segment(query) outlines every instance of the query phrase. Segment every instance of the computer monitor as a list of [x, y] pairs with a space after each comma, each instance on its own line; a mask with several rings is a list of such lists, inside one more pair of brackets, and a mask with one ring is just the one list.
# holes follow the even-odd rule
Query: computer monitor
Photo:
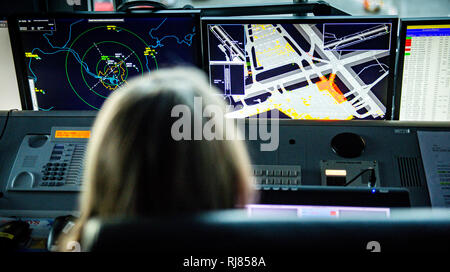
[[249, 217], [261, 217], [265, 218], [276, 217], [309, 219], [359, 219], [363, 218], [372, 219], [381, 219], [390, 217], [390, 208], [359, 207], [333, 206], [318, 206], [296, 205], [279, 205], [257, 204], [250, 204], [245, 206]]
[[321, 186], [303, 185], [294, 190], [258, 190], [258, 204], [283, 205], [329, 206], [364, 207], [387, 207], [392, 208], [411, 207], [410, 194], [408, 190], [404, 188], [382, 187], [374, 188], [335, 186]]
[[445, 18], [425, 19], [401, 19], [400, 42], [396, 90], [395, 119], [405, 121], [450, 121], [450, 17]]
[[211, 85], [216, 86], [231, 106], [227, 116], [231, 118], [262, 117], [301, 119], [327, 119], [340, 120], [353, 119], [380, 120], [391, 119], [392, 96], [396, 43], [397, 17], [296, 17], [222, 18], [202, 18], [202, 30], [204, 42], [205, 66], [208, 71]]
[[2, 85], [0, 89], [0, 110], [7, 110], [16, 109], [21, 110], [22, 108], [21, 100], [19, 90], [15, 69], [13, 57], [10, 40], [8, 28], [8, 23], [5, 17], [0, 16], [0, 81]]
[[39, 16], [16, 16], [14, 29], [18, 42], [19, 60], [23, 65], [31, 102], [30, 109], [46, 111], [55, 110], [99, 110], [105, 100], [110, 94], [126, 84], [134, 77], [142, 77], [161, 68], [180, 65], [189, 66], [201, 66], [200, 34], [199, 14], [195, 12], [163, 12], [148, 14], [67, 14]]

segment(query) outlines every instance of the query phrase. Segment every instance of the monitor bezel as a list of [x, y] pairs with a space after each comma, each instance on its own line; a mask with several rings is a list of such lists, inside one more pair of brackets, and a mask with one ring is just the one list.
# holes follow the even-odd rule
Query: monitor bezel
[[399, 42], [398, 53], [398, 57], [396, 65], [396, 78], [394, 92], [394, 103], [393, 120], [397, 120], [400, 121], [400, 114], [401, 100], [402, 90], [403, 70], [405, 53], [405, 49], [406, 35], [407, 26], [419, 25], [436, 24], [450, 24], [450, 17], [428, 17], [426, 18], [401, 18], [400, 21], [399, 34], [398, 38]]
[[[393, 92], [395, 80], [394, 76], [395, 70], [396, 53], [397, 45], [398, 23], [398, 16], [387, 16], [305, 16], [254, 16], [250, 18], [248, 17], [202, 17], [201, 20], [202, 44], [203, 52], [203, 67], [209, 78], [209, 56], [207, 34], [207, 24], [237, 24], [260, 23], [275, 23], [279, 24], [284, 23], [292, 23], [299, 24], [306, 23], [313, 24], [319, 22], [330, 22], [334, 23], [345, 22], [364, 22], [388, 22], [392, 24], [392, 32], [390, 48], [389, 61], [391, 64], [389, 67], [388, 84], [386, 96], [386, 113], [384, 119], [376, 119], [386, 121], [392, 119]], [[366, 119], [352, 119], [352, 121], [360, 121]]]
[[[23, 18], [41, 19], [50, 18], [56, 18], [93, 19], [131, 18], [178, 17], [193, 17], [196, 28], [199, 34], [195, 40], [196, 45], [195, 48], [195, 66], [200, 69], [204, 69], [203, 65], [201, 33], [200, 14], [200, 10], [172, 10], [168, 11], [164, 10], [150, 13], [133, 13], [111, 12], [88, 12], [68, 13], [64, 12], [40, 14], [17, 14], [8, 17], [8, 27], [13, 54], [14, 61], [16, 68], [16, 74], [18, 79], [20, 95], [23, 100], [22, 104], [23, 110], [33, 110], [31, 95], [31, 92], [28, 81], [28, 75], [22, 40], [20, 37], [20, 32], [18, 24], [18, 19]], [[64, 111], [62, 110], [54, 110], [57, 111]], [[95, 111], [94, 109], [89, 111]]]
[[11, 30], [10, 26], [11, 24], [10, 19], [11, 21], [10, 16], [6, 15], [7, 14], [0, 13], [0, 20], [5, 21], [7, 22], [8, 34], [9, 38], [9, 42], [11, 46], [11, 53], [13, 58], [15, 74], [16, 75], [16, 79], [15, 79], [18, 85], [19, 96], [22, 109], [23, 110], [25, 110], [27, 105], [26, 100], [25, 93], [21, 90], [23, 90], [23, 85], [22, 87], [23, 82], [20, 67], [17, 66], [16, 60], [14, 46], [14, 42], [11, 37]]

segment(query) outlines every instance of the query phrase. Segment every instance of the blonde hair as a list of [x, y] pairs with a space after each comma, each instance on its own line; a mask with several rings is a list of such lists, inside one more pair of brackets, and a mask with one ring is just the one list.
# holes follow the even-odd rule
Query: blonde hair
[[[118, 90], [108, 98], [98, 115], [94, 124], [92, 136], [88, 145], [84, 176], [85, 184], [80, 200], [81, 216], [70, 233], [61, 239], [60, 251], [71, 241], [80, 241], [83, 226], [91, 217], [146, 216], [233, 208], [248, 203], [252, 195], [250, 180], [250, 162], [245, 145], [242, 141], [232, 140], [185, 140], [175, 141], [171, 135], [171, 127], [175, 120], [171, 115], [172, 108], [176, 105], [187, 105], [190, 109], [194, 120], [193, 103], [194, 97], [201, 97], [204, 105], [216, 105], [225, 110], [225, 106], [222, 100], [209, 85], [204, 75], [200, 72], [191, 68], [175, 68], [153, 72], [145, 78], [132, 81], [124, 88]], [[203, 124], [208, 120], [202, 119]]]

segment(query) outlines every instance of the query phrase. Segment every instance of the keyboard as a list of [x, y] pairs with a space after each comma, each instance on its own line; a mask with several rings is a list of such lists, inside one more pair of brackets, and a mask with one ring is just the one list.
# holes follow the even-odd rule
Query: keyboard
[[253, 181], [256, 189], [261, 190], [297, 190], [301, 185], [301, 167], [298, 165], [252, 165], [253, 169]]

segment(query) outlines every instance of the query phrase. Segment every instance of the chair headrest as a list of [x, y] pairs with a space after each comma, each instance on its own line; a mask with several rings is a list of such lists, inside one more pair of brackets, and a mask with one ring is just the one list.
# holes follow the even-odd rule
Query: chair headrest
[[344, 248], [348, 251], [357, 251], [364, 250], [367, 243], [374, 240], [379, 242], [386, 248], [393, 250], [423, 250], [425, 246], [437, 251], [441, 247], [446, 247], [450, 242], [450, 213], [425, 213], [421, 211], [408, 210], [404, 212], [395, 213], [391, 218], [381, 219], [354, 218], [346, 220], [336, 219], [308, 219], [279, 217], [265, 218], [249, 218], [246, 212], [240, 211], [220, 211], [197, 214], [166, 217], [136, 218], [127, 219], [123, 218], [115, 218], [105, 219], [93, 218], [85, 225], [82, 236], [82, 248], [86, 251], [99, 251], [148, 250], [188, 252], [230, 252], [256, 250], [262, 252], [293, 249], [298, 250], [327, 250], [332, 251]]

